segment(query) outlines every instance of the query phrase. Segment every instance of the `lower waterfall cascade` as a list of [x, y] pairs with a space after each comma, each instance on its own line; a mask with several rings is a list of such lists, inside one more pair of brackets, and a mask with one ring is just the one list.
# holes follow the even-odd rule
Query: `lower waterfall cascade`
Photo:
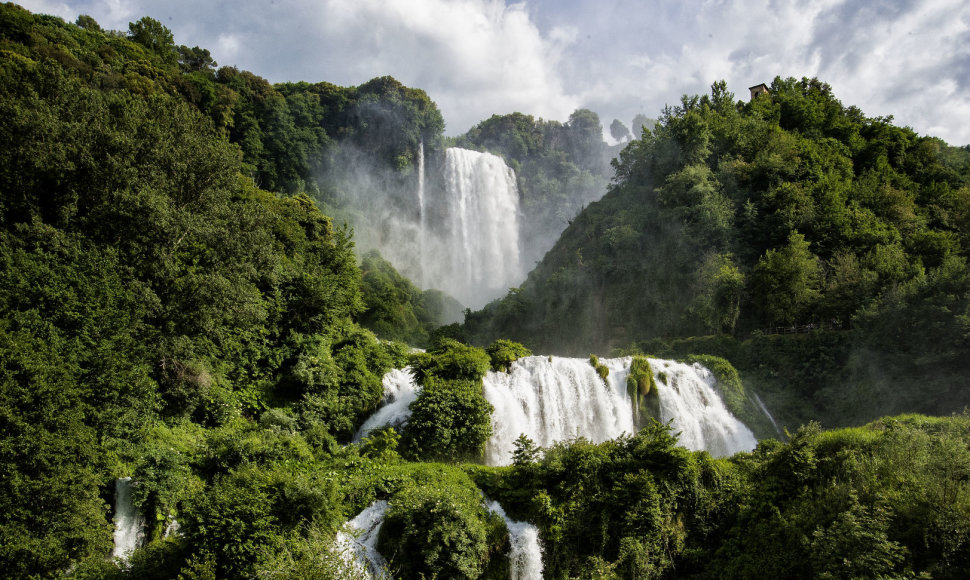
[[499, 515], [504, 519], [509, 532], [510, 548], [509, 556], [510, 580], [530, 580], [541, 579], [543, 570], [541, 545], [540, 545], [538, 528], [531, 523], [515, 521], [509, 518], [500, 504], [495, 501], [487, 502], [489, 510]]
[[127, 560], [133, 551], [143, 543], [145, 535], [145, 521], [134, 505], [132, 499], [132, 488], [134, 484], [131, 477], [126, 477], [115, 480], [115, 486], [114, 545], [111, 558], [119, 559], [123, 562]]
[[[490, 465], [510, 464], [515, 440], [523, 433], [540, 446], [546, 447], [560, 441], [581, 437], [597, 443], [635, 432], [634, 410], [625, 386], [632, 357], [599, 359], [610, 371], [604, 382], [587, 359], [533, 356], [520, 359], [511, 365], [509, 372], [488, 372], [482, 381], [485, 397], [494, 407], [492, 418], [493, 434], [486, 446], [485, 462]], [[673, 431], [680, 434], [679, 444], [691, 450], [706, 450], [716, 458], [754, 449], [758, 442], [750, 429], [731, 414], [718, 394], [714, 374], [701, 365], [657, 359], [649, 359], [656, 381], [662, 422], [670, 421]], [[395, 370], [385, 376], [385, 404], [366, 421], [357, 438], [365, 436], [367, 430], [389, 425], [403, 425], [410, 413], [407, 407], [417, 396], [419, 388], [405, 370]]]
[[[343, 557], [362, 577], [377, 578], [386, 578], [386, 562], [377, 549], [378, 538], [389, 503], [383, 499], [374, 502], [346, 524], [347, 531], [342, 531], [337, 534], [336, 547]], [[509, 532], [510, 549], [509, 556], [510, 580], [536, 580], [542, 578], [542, 554], [538, 529], [530, 523], [511, 520], [497, 501], [487, 501], [487, 508], [504, 519]]]
[[388, 505], [388, 501], [380, 500], [374, 502], [346, 524], [348, 530], [339, 532], [336, 538], [336, 547], [346, 562], [350, 565], [362, 576], [373, 578], [379, 578], [384, 577], [386, 562], [377, 550], [377, 544], [380, 530]]

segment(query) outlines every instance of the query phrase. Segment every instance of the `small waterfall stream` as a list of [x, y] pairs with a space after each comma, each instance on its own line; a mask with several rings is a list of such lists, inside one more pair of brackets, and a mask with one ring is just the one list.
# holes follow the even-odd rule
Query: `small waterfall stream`
[[[336, 548], [362, 577], [377, 578], [387, 577], [385, 560], [377, 550], [377, 543], [380, 531], [388, 505], [388, 501], [376, 501], [346, 524], [347, 531], [339, 532], [336, 539]], [[542, 578], [542, 560], [538, 529], [532, 524], [511, 520], [497, 501], [487, 501], [488, 509], [502, 517], [509, 531], [510, 549], [510, 580], [537, 580]]]
[[114, 548], [112, 552], [112, 558], [119, 559], [123, 562], [127, 561], [133, 551], [141, 545], [144, 540], [145, 526], [144, 520], [133, 504], [132, 493], [133, 482], [131, 476], [115, 480]]
[[336, 541], [337, 548], [344, 558], [362, 577], [377, 578], [382, 578], [386, 576], [385, 572], [386, 562], [377, 550], [377, 543], [381, 526], [388, 506], [388, 501], [376, 501], [346, 524], [348, 531], [342, 531], [337, 534]]
[[490, 511], [496, 513], [504, 519], [509, 532], [510, 546], [509, 560], [510, 568], [510, 580], [532, 580], [541, 579], [543, 569], [541, 544], [540, 546], [538, 528], [530, 523], [511, 520], [498, 502], [490, 500], [487, 504]]

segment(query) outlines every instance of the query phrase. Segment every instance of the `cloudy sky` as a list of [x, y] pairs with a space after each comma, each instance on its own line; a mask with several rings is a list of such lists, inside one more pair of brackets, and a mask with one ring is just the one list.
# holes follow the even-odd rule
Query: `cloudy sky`
[[272, 81], [324, 81], [354, 86], [376, 76], [391, 75], [407, 85], [425, 89], [443, 112], [449, 134], [459, 134], [493, 113], [523, 112], [548, 119], [566, 120], [573, 110], [582, 106], [596, 111], [606, 127], [616, 117], [628, 125], [637, 112], [656, 118], [665, 104], [678, 102], [682, 94], [706, 93], [714, 81], [724, 79], [738, 98], [747, 98], [747, 87], [781, 76], [816, 76], [830, 84], [843, 104], [859, 106], [868, 116], [889, 115], [922, 134], [938, 136], [955, 145], [970, 144], [970, 2], [959, 0], [690, 0], [679, 1], [603, 0], [343, 0], [19, 0], [28, 10], [58, 15], [72, 22], [81, 13], [94, 17], [104, 28], [127, 30], [128, 23], [144, 16], [154, 17], [174, 31], [176, 43], [208, 48], [219, 63], [249, 70]]

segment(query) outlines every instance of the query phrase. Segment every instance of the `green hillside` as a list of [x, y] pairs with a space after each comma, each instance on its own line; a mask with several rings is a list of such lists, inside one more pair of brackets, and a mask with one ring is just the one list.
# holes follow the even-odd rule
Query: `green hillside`
[[970, 391], [964, 388], [968, 371], [970, 212], [970, 149], [953, 147], [839, 103], [828, 86], [816, 79], [775, 79], [769, 94], [748, 102], [738, 102], [719, 82], [708, 96], [684, 97], [678, 106], [666, 108], [655, 130], [628, 145], [614, 162], [615, 176], [608, 195], [579, 214], [521, 287], [466, 318], [466, 334], [483, 344], [500, 336], [520, 341], [537, 351], [581, 355], [591, 351], [638, 350], [660, 355], [708, 352], [728, 357], [757, 390], [766, 390], [793, 425], [817, 417], [829, 424], [862, 423], [884, 414], [913, 410], [945, 414], [970, 404]]
[[[720, 354], [745, 370], [746, 387], [791, 407], [787, 417], [811, 416], [813, 392], [819, 406], [838, 398], [832, 382], [812, 382], [853, 373], [868, 380], [844, 391], [878, 413], [865, 388], [902, 408], [948, 393], [956, 402], [965, 375], [967, 153], [840, 107], [822, 86], [777, 81], [772, 98], [739, 107], [717, 86], [714, 98], [689, 99], [621, 154], [611, 194], [579, 215], [524, 287], [460, 326], [437, 327], [454, 315], [455, 303], [436, 291], [420, 291], [377, 254], [355, 255], [353, 234], [325, 213], [354, 213], [347, 160], [366, 160], [376, 187], [394, 189], [412, 180], [419, 143], [432, 152], [443, 147], [441, 114], [425, 93], [383, 76], [356, 87], [303, 83], [271, 84], [251, 73], [215, 64], [205, 48], [179, 46], [161, 22], [142, 17], [125, 32], [103, 30], [87, 15], [73, 23], [0, 4], [0, 566], [4, 577], [97, 579], [360, 578], [337, 543], [342, 524], [379, 499], [389, 503], [377, 545], [396, 578], [509, 578], [510, 528], [485, 502], [498, 499], [513, 518], [536, 525], [547, 578], [967, 577], [970, 567], [970, 418], [903, 415], [832, 432], [809, 423], [783, 442], [765, 440], [752, 452], [719, 459], [681, 447], [671, 427], [651, 420], [641, 431], [596, 444], [579, 437], [543, 448], [521, 436], [509, 467], [482, 466], [494, 410], [482, 386], [487, 371], [505, 372], [530, 349], [505, 339], [480, 349], [452, 338], [498, 332], [562, 350], [590, 350], [609, 343], [642, 350]], [[419, 386], [407, 425], [375, 430], [358, 443], [352, 437], [381, 402], [387, 371], [406, 365]], [[118, 479], [129, 478], [133, 509], [144, 519], [143, 540], [127, 560], [111, 558]], [[831, 330], [788, 337], [758, 331], [760, 327], [823, 324]], [[563, 158], [551, 142], [538, 150], [533, 178]], [[745, 392], [728, 362], [707, 360], [740, 399]], [[576, 156], [550, 182], [594, 175]], [[562, 133], [589, 137], [591, 118], [581, 112]], [[820, 201], [801, 211], [813, 196], [844, 195], [842, 214]], [[805, 290], [787, 303], [769, 285], [787, 282]], [[646, 358], [641, 361], [632, 391], [651, 390]], [[802, 111], [805, 136], [784, 124], [792, 110]]]

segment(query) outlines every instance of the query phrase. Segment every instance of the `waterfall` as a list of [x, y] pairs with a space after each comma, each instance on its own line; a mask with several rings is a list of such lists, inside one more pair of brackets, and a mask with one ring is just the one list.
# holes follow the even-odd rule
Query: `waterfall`
[[[336, 548], [348, 564], [362, 577], [377, 578], [387, 578], [386, 562], [376, 548], [380, 531], [388, 505], [387, 501], [380, 500], [373, 503], [345, 525], [345, 531], [338, 532], [336, 539]], [[527, 580], [542, 579], [542, 563], [538, 529], [532, 524], [511, 520], [498, 502], [488, 501], [487, 506], [489, 510], [501, 516], [506, 523], [510, 538], [510, 580]]]
[[418, 388], [410, 374], [409, 369], [394, 369], [384, 375], [382, 382], [384, 389], [384, 395], [381, 407], [364, 422], [353, 438], [354, 443], [360, 441], [370, 430], [389, 426], [398, 427], [409, 418], [411, 413], [409, 407], [417, 397]]
[[[495, 409], [492, 415], [493, 434], [486, 446], [485, 462], [490, 465], [506, 465], [511, 463], [515, 440], [523, 433], [540, 446], [547, 447], [559, 441], [582, 437], [597, 443], [636, 431], [632, 403], [626, 391], [626, 379], [629, 374], [630, 357], [600, 360], [610, 371], [605, 382], [586, 359], [532, 356], [520, 359], [511, 365], [510, 372], [488, 372], [483, 380], [484, 395]], [[725, 456], [754, 449], [757, 442], [752, 432], [729, 412], [716, 390], [716, 378], [709, 370], [698, 364], [690, 365], [673, 361], [649, 359], [657, 384], [661, 421], [671, 421], [673, 431], [680, 433], [679, 444], [691, 450], [705, 450], [715, 456]], [[418, 388], [405, 371], [393, 371], [385, 376], [386, 404], [367, 420], [358, 435], [363, 435], [367, 430], [389, 424], [399, 425], [407, 420], [410, 412], [406, 407], [416, 398]]]
[[337, 548], [347, 562], [356, 570], [359, 575], [374, 578], [381, 578], [386, 577], [386, 563], [377, 550], [377, 543], [380, 530], [388, 505], [388, 501], [376, 501], [346, 524], [347, 531], [338, 532], [336, 539]]
[[715, 457], [728, 456], [741, 451], [751, 451], [758, 444], [752, 432], [729, 412], [716, 390], [716, 379], [711, 371], [697, 363], [691, 365], [667, 360], [649, 359], [657, 382], [662, 421], [672, 421], [673, 432], [680, 432], [680, 445], [692, 450], [705, 450]]
[[538, 529], [530, 523], [514, 521], [509, 518], [499, 503], [495, 501], [487, 501], [488, 510], [496, 513], [504, 519], [509, 532], [510, 540], [509, 566], [510, 570], [510, 580], [530, 580], [541, 579], [543, 570], [541, 549]]
[[[427, 211], [425, 197], [425, 171], [424, 142], [420, 141], [418, 151], [418, 186], [417, 191], [419, 214], [418, 218], [419, 222], [418, 233], [418, 249], [419, 255], [424, 256], [427, 248], [427, 243], [425, 239], [427, 230]], [[425, 279], [423, 267], [419, 276], [415, 281], [424, 288], [430, 282]]]
[[116, 479], [115, 486], [115, 517], [114, 546], [111, 557], [126, 561], [134, 550], [140, 546], [144, 539], [144, 520], [133, 504], [131, 492], [133, 485], [131, 477]]
[[504, 295], [508, 288], [519, 283], [524, 277], [519, 256], [519, 197], [514, 173], [501, 158], [492, 154], [450, 147], [446, 151], [445, 174], [445, 193], [446, 223], [442, 225], [441, 240], [443, 253], [426, 257], [432, 264], [433, 281], [464, 304], [474, 308], [482, 307], [487, 301]]
[[766, 415], [776, 432], [780, 435], [783, 433], [772, 416], [758, 395], [754, 392], [754, 397], [756, 402], [765, 415]]
[[626, 392], [625, 375], [621, 376], [622, 359], [601, 360], [611, 370], [605, 384], [586, 359], [532, 356], [514, 362], [509, 373], [488, 373], [483, 381], [485, 397], [495, 408], [493, 415], [493, 435], [486, 447], [486, 462], [491, 465], [506, 465], [511, 463], [515, 440], [524, 433], [538, 445], [545, 447], [556, 442], [582, 436], [596, 443], [635, 431], [632, 404]]

